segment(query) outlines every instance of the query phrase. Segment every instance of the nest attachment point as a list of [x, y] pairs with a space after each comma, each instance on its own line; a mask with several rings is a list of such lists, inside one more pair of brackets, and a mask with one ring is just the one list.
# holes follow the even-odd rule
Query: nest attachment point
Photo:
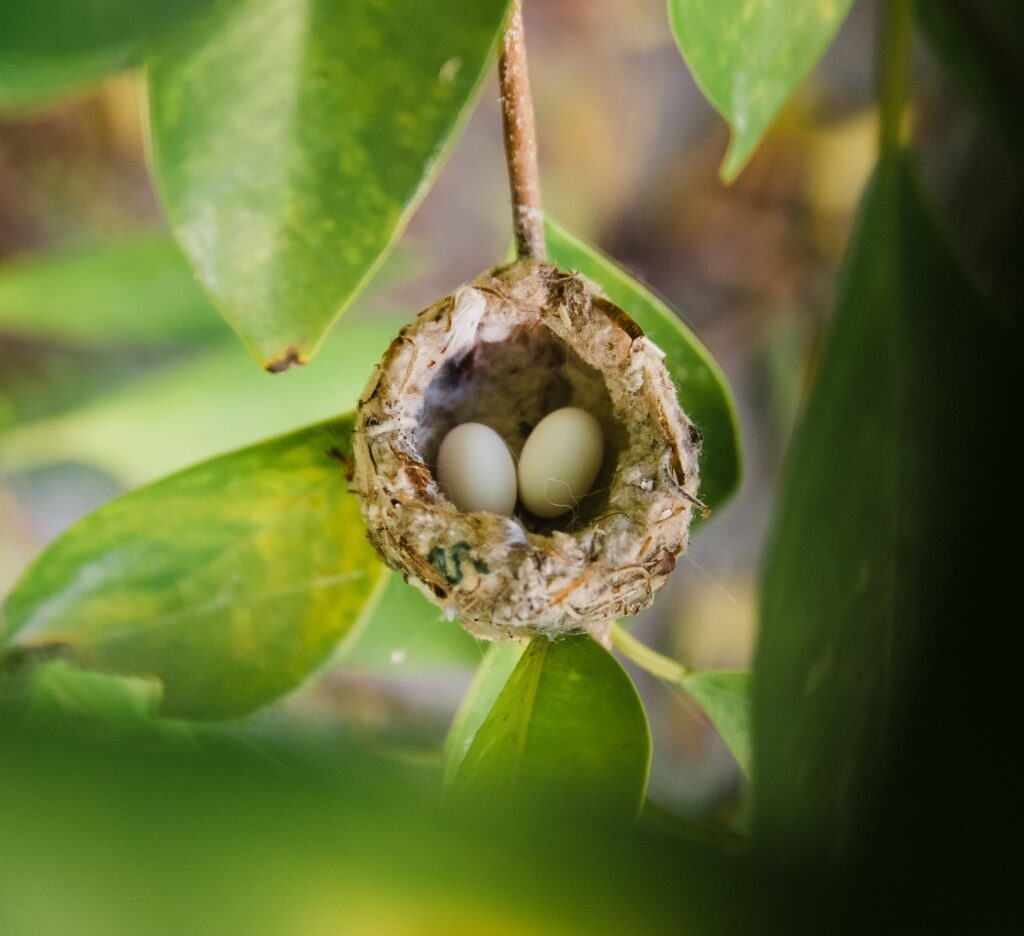
[[[661, 352], [625, 313], [582, 277], [542, 262], [524, 260], [493, 269], [428, 308], [397, 335], [360, 399], [354, 444], [355, 476], [370, 539], [385, 562], [475, 635], [489, 639], [588, 632], [603, 640], [613, 619], [647, 608], [685, 548], [697, 493], [700, 435], [681, 410]], [[517, 459], [532, 428], [547, 414], [566, 405], [585, 409], [601, 423], [605, 441], [604, 460], [595, 484], [570, 515], [543, 521], [520, 508], [512, 518], [486, 512], [461, 513], [437, 483], [433, 467], [441, 441], [452, 428], [466, 422], [484, 423], [500, 435]]]

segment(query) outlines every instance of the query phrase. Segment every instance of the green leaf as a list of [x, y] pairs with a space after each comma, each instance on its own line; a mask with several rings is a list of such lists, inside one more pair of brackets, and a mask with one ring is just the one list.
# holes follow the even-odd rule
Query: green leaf
[[207, 5], [201, 0], [91, 0], [86, 3], [69, 4], [66, 0], [6, 0], [3, 10], [3, 27], [0, 31], [0, 106], [24, 106], [39, 103], [136, 64], [155, 41], [178, 26], [196, 11]]
[[525, 645], [515, 641], [510, 641], [502, 644], [491, 644], [486, 652], [451, 724], [444, 746], [444, 782], [446, 788], [452, 785], [478, 731], [490, 712], [525, 650]]
[[884, 158], [865, 196], [840, 283], [836, 313], [811, 400], [792, 448], [766, 556], [753, 693], [755, 831], [766, 847], [811, 861], [855, 855], [869, 847], [886, 862], [902, 848], [921, 850], [925, 840], [945, 849], [954, 836], [949, 808], [1006, 739], [999, 732], [994, 743], [984, 726], [996, 722], [1001, 679], [993, 676], [992, 644], [977, 628], [998, 628], [1000, 595], [1005, 593], [1001, 539], [1006, 531], [1006, 505], [1016, 483], [1005, 412], [1019, 366], [1019, 345], [980, 302], [929, 217], [905, 156]]
[[264, 705], [299, 685], [325, 659], [371, 604], [385, 573], [365, 538], [357, 500], [347, 489], [346, 474], [353, 417], [345, 417], [213, 460], [122, 497], [85, 518], [48, 547], [11, 592], [0, 616], [0, 643], [15, 640], [18, 648], [57, 645], [85, 668], [160, 680], [163, 686], [162, 714], [204, 718], [236, 716]]
[[699, 670], [691, 671], [681, 664], [653, 650], [635, 637], [619, 623], [615, 623], [611, 631], [611, 639], [614, 647], [638, 666], [668, 683], [682, 688], [701, 709], [714, 725], [745, 775], [750, 778], [750, 724], [749, 673], [738, 671]]
[[226, 333], [176, 244], [168, 235], [147, 232], [121, 243], [35, 255], [0, 265], [0, 331], [49, 338], [82, 346], [104, 349], [129, 345], [184, 343]]
[[651, 756], [650, 738], [645, 712], [631, 680], [613, 656], [592, 638], [580, 636], [552, 642], [536, 637], [529, 645], [477, 733], [454, 777], [453, 790], [462, 795], [479, 796], [495, 804], [584, 804], [601, 806], [609, 816], [632, 819], [637, 815], [645, 796]]
[[719, 509], [738, 488], [742, 467], [738, 421], [732, 393], [722, 372], [702, 343], [664, 303], [612, 261], [549, 220], [546, 226], [547, 245], [552, 260], [560, 266], [577, 271], [596, 283], [610, 299], [626, 311], [665, 354], [665, 363], [676, 384], [680, 405], [704, 436], [700, 461], [701, 471], [700, 497], [713, 509]]
[[735, 178], [750, 158], [774, 118], [826, 50], [849, 11], [853, 0], [669, 0], [670, 25], [681, 51], [704, 94], [731, 126], [731, 142], [720, 172], [727, 182]]
[[344, 0], [243, 0], [217, 6], [156, 58], [150, 68], [150, 104], [156, 173], [173, 228], [213, 300], [251, 352], [266, 368], [276, 370], [309, 360], [332, 321], [372, 276], [406, 222], [468, 112], [504, 17], [507, 0], [393, 0], [387, 3], [351, 3]]
[[1019, 0], [916, 0], [915, 13], [922, 30], [939, 59], [953, 74], [973, 100], [981, 113], [1019, 153], [1024, 149], [1024, 124], [1021, 119], [1024, 108], [1024, 8]]
[[445, 619], [441, 611], [398, 575], [392, 572], [380, 600], [357, 641], [349, 647], [343, 661], [346, 668], [395, 675], [446, 668], [465, 669], [480, 664], [483, 651], [477, 641], [455, 621]]
[[66, 94], [78, 91], [110, 74], [129, 67], [133, 64], [134, 56], [116, 49], [114, 53], [104, 52], [74, 56], [64, 55], [53, 57], [34, 55], [0, 55], [0, 112], [20, 112], [49, 102]]
[[745, 775], [749, 778], [751, 773], [750, 716], [750, 674], [745, 671], [693, 671], [681, 679], [680, 685], [699, 705], [714, 725]]
[[806, 887], [798, 893], [752, 866], [686, 840], [566, 815], [558, 817], [438, 808], [436, 792], [420, 775], [342, 743], [325, 766], [323, 756], [309, 758], [288, 770], [237, 745], [165, 746], [140, 752], [139, 743], [104, 743], [85, 731], [61, 725], [25, 728], [0, 709], [0, 837], [4, 846], [4, 873], [0, 877], [0, 931], [17, 936], [42, 934], [179, 936], [187, 934], [411, 933], [532, 934], [625, 933], [646, 936], [680, 932], [716, 936], [731, 933], [794, 933], [806, 931]]
[[276, 377], [254, 369], [235, 343], [157, 373], [79, 410], [31, 424], [0, 435], [0, 470], [10, 473], [60, 461], [84, 463], [114, 476], [128, 487], [147, 482], [201, 460], [274, 434], [288, 431], [304, 421], [329, 419], [331, 415], [354, 406], [372, 368], [400, 326], [398, 320], [390, 318], [365, 322], [347, 321], [332, 335], [319, 359], [307, 368]]
[[162, 687], [153, 680], [86, 672], [75, 668], [66, 660], [57, 659], [41, 664], [32, 671], [26, 694], [29, 717], [38, 718], [84, 716], [108, 723], [122, 722], [131, 723], [147, 722], [155, 717], [159, 706]]

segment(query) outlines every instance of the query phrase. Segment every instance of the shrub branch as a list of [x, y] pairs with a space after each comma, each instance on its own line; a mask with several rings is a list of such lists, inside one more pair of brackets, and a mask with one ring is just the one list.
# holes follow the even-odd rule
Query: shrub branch
[[513, 0], [503, 36], [499, 65], [505, 151], [510, 185], [513, 214], [513, 225], [518, 257], [543, 259], [546, 255], [539, 177], [534, 113], [527, 68], [525, 41], [522, 17], [521, 0]]

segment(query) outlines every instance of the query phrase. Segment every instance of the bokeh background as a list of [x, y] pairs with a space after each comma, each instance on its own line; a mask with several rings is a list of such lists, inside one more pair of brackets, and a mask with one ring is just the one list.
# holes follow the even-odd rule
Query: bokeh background
[[[401, 321], [507, 255], [510, 235], [496, 83], [487, 84], [469, 124], [383, 273], [348, 312], [311, 365], [274, 377], [261, 372], [204, 300], [166, 240], [166, 227], [148, 177], [141, 78], [122, 75], [76, 97], [28, 112], [0, 112], [0, 596], [44, 545], [79, 517], [120, 492], [203, 458], [350, 409], [375, 359]], [[786, 110], [738, 182], [725, 188], [716, 173], [727, 142], [725, 127], [702, 97], [670, 37], [663, 0], [550, 0], [528, 6], [527, 25], [547, 211], [573, 231], [595, 243], [659, 292], [698, 333], [721, 364], [737, 396], [746, 456], [745, 480], [739, 495], [700, 530], [669, 586], [635, 631], [656, 647], [700, 668], [747, 668], [755, 636], [758, 563], [787, 442], [814, 364], [838, 268], [860, 193], [875, 159], [874, 61], [875, 5], [859, 1], [825, 59]], [[255, 729], [353, 737], [391, 756], [430, 761], [483, 650], [454, 624], [444, 623], [403, 586], [389, 590], [375, 626], [306, 687], [254, 721]], [[1020, 299], [1022, 276], [1012, 257], [985, 249], [1022, 204], [1018, 175], [978, 125], [969, 106], [919, 46], [915, 72], [914, 138], [933, 202], [983, 288], [1004, 304]], [[728, 819], [737, 816], [743, 785], [733, 760], [702, 714], [682, 695], [634, 670], [656, 734], [651, 798], [683, 816]]]

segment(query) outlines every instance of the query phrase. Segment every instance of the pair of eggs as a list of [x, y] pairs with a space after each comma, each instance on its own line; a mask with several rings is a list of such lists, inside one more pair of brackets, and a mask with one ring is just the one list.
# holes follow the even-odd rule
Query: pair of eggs
[[451, 430], [442, 441], [437, 458], [437, 480], [453, 503], [463, 512], [486, 511], [507, 516], [512, 514], [518, 497], [529, 512], [541, 518], [554, 518], [576, 508], [593, 484], [600, 470], [604, 452], [604, 440], [600, 424], [592, 415], [577, 407], [564, 407], [545, 416], [529, 435], [519, 458], [518, 477], [512, 455], [502, 438], [492, 429], [480, 423], [464, 423]]

